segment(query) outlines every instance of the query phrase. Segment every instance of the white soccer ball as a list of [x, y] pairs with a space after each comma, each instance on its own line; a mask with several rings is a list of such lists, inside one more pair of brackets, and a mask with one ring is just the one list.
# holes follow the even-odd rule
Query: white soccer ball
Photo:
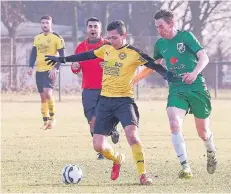
[[83, 173], [81, 168], [76, 165], [70, 164], [66, 165], [62, 170], [62, 181], [66, 184], [77, 184], [81, 181], [83, 177]]

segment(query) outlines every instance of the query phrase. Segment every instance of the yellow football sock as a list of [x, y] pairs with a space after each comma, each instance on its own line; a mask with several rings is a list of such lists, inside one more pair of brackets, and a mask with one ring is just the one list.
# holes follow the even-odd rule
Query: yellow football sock
[[144, 152], [141, 144], [134, 144], [132, 145], [131, 145], [133, 156], [134, 161], [135, 161], [139, 176], [140, 175], [141, 175], [145, 173], [146, 173], [144, 159]]
[[43, 121], [46, 122], [47, 121], [49, 117], [49, 113], [48, 104], [46, 101], [45, 103], [41, 103], [41, 112], [43, 117]]
[[49, 109], [50, 118], [51, 120], [54, 119], [55, 107], [55, 102], [53, 98], [49, 98], [51, 99], [47, 100]]
[[100, 153], [106, 158], [113, 161], [113, 162], [118, 163], [120, 162], [117, 156], [118, 156], [118, 155], [117, 151], [116, 153], [114, 149], [106, 149]]

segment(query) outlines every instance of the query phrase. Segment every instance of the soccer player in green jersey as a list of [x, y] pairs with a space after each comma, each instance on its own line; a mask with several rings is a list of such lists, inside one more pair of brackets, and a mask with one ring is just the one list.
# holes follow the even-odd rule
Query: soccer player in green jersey
[[174, 28], [174, 17], [172, 11], [160, 10], [154, 16], [156, 26], [158, 33], [161, 37], [156, 43], [154, 47], [154, 59], [165, 59], [168, 71], [169, 69], [183, 78], [175, 81], [169, 84], [169, 92], [167, 106], [167, 112], [172, 136], [172, 140], [174, 148], [182, 166], [182, 169], [179, 174], [179, 178], [191, 178], [192, 174], [188, 160], [185, 142], [181, 131], [183, 120], [187, 112], [189, 111], [195, 116], [195, 122], [198, 134], [203, 141], [207, 151], [207, 169], [208, 173], [212, 174], [216, 171], [217, 162], [215, 155], [215, 147], [213, 139], [213, 135], [209, 127], [209, 118], [211, 111], [211, 101], [209, 92], [206, 86], [205, 80], [201, 72], [209, 62], [209, 59], [205, 51], [194, 35], [190, 32], [186, 31], [179, 31]]
[[[154, 47], [154, 59], [159, 61], [163, 58], [166, 63], [167, 69], [175, 73], [179, 76], [179, 79], [173, 80], [173, 82], [169, 83], [169, 92], [167, 104], [167, 112], [170, 126], [173, 145], [176, 153], [180, 161], [182, 168], [179, 174], [179, 178], [191, 178], [192, 174], [189, 163], [186, 148], [184, 137], [181, 131], [183, 121], [187, 112], [194, 114], [196, 127], [198, 134], [203, 141], [207, 152], [207, 169], [208, 173], [212, 174], [216, 171], [217, 161], [215, 155], [216, 150], [214, 144], [213, 135], [209, 127], [210, 122], [209, 118], [211, 111], [211, 106], [210, 95], [206, 85], [205, 80], [201, 72], [209, 62], [209, 59], [205, 51], [194, 35], [190, 32], [176, 30], [174, 26], [174, 17], [172, 12], [167, 10], [159, 10], [154, 17], [156, 26], [158, 33], [161, 37], [156, 43]], [[146, 69], [134, 78], [135, 83], [147, 75], [149, 75], [151, 70]]]

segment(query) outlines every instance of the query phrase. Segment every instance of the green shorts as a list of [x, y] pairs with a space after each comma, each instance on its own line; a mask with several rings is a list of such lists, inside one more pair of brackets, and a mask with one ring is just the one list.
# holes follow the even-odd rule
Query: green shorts
[[208, 117], [209, 117], [212, 108], [211, 107], [211, 98], [209, 92], [206, 90], [203, 90], [199, 91], [195, 91], [175, 92], [170, 92], [168, 96], [168, 100], [167, 107], [176, 107], [187, 111], [187, 113], [195, 114], [193, 115], [197, 118], [199, 118], [204, 119]]

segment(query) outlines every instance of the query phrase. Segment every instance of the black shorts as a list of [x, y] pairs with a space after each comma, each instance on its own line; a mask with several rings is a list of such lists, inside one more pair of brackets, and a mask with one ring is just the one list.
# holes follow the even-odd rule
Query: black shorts
[[124, 128], [129, 125], [134, 125], [138, 126], [139, 122], [139, 113], [138, 108], [133, 99], [129, 97], [108, 97], [100, 96], [97, 106], [96, 111], [96, 121], [94, 129], [94, 134], [110, 135], [112, 128], [111, 126], [114, 120], [120, 121], [123, 127]]
[[95, 112], [97, 103], [99, 99], [101, 90], [99, 89], [83, 89], [82, 94], [82, 101], [84, 112], [85, 117], [87, 118], [88, 122], [89, 123], [96, 114]]
[[49, 71], [41, 72], [36, 71], [36, 83], [39, 93], [43, 93], [43, 89], [46, 88], [51, 88], [53, 89], [55, 81], [49, 78]]
[[[84, 89], [82, 92], [82, 101], [84, 112], [84, 114], [87, 119], [88, 123], [91, 121], [94, 116], [96, 116], [96, 109], [100, 96], [101, 90], [99, 89]], [[119, 122], [120, 121], [116, 118], [112, 119], [109, 125], [110, 125], [110, 129], [115, 130], [116, 130], [117, 126], [117, 125]]]

